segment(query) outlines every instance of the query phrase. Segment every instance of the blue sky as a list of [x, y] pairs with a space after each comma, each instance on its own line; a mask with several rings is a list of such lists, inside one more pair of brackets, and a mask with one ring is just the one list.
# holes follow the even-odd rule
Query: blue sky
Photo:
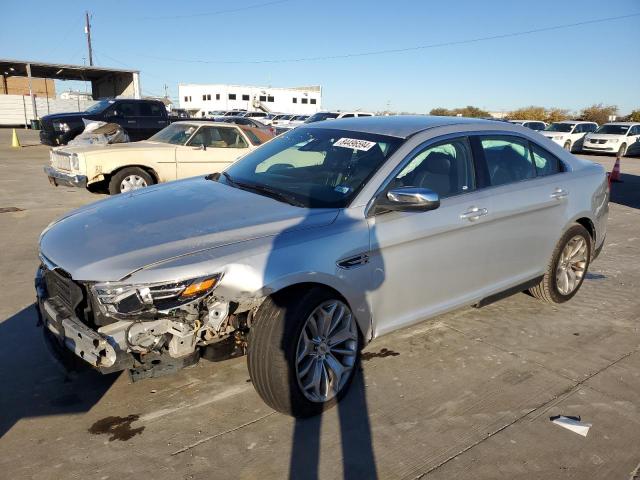
[[424, 113], [437, 106], [454, 107], [472, 104], [495, 112], [532, 104], [577, 110], [593, 103], [617, 104], [622, 114], [640, 106], [640, 16], [500, 39], [394, 53], [300, 62], [256, 63], [195, 63], [175, 60], [198, 60], [208, 62], [245, 62], [329, 56], [430, 45], [531, 30], [640, 12], [640, 0], [539, 0], [535, 1], [475, 0], [421, 1], [397, 0], [387, 2], [322, 0], [269, 0], [92, 2], [71, 0], [55, 5], [50, 2], [3, 0], [0, 36], [0, 57], [66, 63], [82, 63], [87, 56], [83, 27], [85, 10], [92, 12], [92, 32], [96, 65], [141, 69], [143, 94], [162, 95], [166, 83], [171, 97], [177, 97], [178, 83], [225, 83], [282, 86], [322, 84], [324, 108], [379, 110], [389, 107], [393, 110]]

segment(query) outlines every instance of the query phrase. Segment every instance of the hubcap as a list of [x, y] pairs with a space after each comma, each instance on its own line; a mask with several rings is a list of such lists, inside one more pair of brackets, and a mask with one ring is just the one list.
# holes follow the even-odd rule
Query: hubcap
[[146, 187], [147, 183], [144, 178], [137, 175], [129, 175], [123, 179], [120, 185], [120, 192], [126, 192]]
[[559, 292], [563, 295], [570, 295], [578, 286], [585, 273], [588, 259], [587, 243], [582, 236], [575, 236], [569, 240], [562, 251], [556, 269], [556, 282]]
[[355, 363], [357, 351], [357, 327], [351, 311], [344, 303], [338, 300], [329, 300], [318, 306], [306, 320], [300, 335], [296, 352], [296, 372], [298, 383], [303, 393], [308, 400], [321, 403], [330, 400], [337, 395], [347, 382], [350, 377]]

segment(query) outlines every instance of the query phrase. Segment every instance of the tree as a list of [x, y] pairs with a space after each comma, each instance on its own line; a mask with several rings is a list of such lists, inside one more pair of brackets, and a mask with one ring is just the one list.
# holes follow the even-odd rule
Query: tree
[[545, 122], [550, 123], [557, 122], [569, 119], [570, 115], [569, 110], [565, 109], [555, 108], [551, 108], [546, 111], [546, 117]]
[[508, 119], [519, 120], [530, 120], [547, 121], [547, 112], [544, 107], [534, 106], [530, 106], [521, 108], [508, 113]]
[[491, 117], [488, 111], [486, 111], [474, 106], [467, 106], [463, 108], [458, 108], [454, 110], [455, 115], [460, 114], [464, 117], [481, 118], [487, 117]]
[[430, 115], [441, 116], [450, 116], [454, 113], [446, 108], [438, 107], [433, 109], [429, 112]]
[[626, 118], [626, 121], [635, 122], [640, 122], [640, 109], [635, 109], [637, 110], [633, 110]]
[[605, 106], [601, 103], [602, 104], [595, 104], [582, 110], [580, 114], [580, 120], [592, 121], [597, 123], [601, 125], [602, 124], [609, 122], [609, 116], [616, 115], [618, 111], [618, 107], [614, 105]]

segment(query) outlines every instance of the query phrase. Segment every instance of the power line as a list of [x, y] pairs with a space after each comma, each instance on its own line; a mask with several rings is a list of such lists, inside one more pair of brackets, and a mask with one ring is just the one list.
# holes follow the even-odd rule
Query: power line
[[140, 17], [136, 18], [136, 20], [170, 20], [210, 16], [214, 16], [228, 13], [232, 13], [244, 11], [256, 8], [264, 7], [291, 1], [292, 0], [274, 0], [269, 2], [247, 5], [247, 6], [209, 12], [205, 12], [193, 14], [183, 15], [162, 16]]
[[479, 37], [471, 39], [450, 41], [400, 48], [352, 53], [298, 58], [234, 61], [190, 59], [163, 57], [141, 54], [135, 54], [141, 57], [171, 62], [184, 63], [211, 64], [266, 64], [291, 63], [317, 61], [341, 59], [399, 53], [405, 53], [414, 51], [470, 44], [493, 40], [510, 38], [563, 29], [630, 18], [640, 16], [640, 12], [625, 15], [595, 19], [585, 21], [539, 28], [522, 31]]

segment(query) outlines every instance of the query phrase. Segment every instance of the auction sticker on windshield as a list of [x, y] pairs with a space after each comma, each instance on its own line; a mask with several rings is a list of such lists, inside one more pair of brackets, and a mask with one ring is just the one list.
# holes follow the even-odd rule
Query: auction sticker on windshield
[[349, 148], [362, 151], [367, 151], [371, 149], [377, 142], [348, 138], [342, 138], [338, 140], [332, 145], [340, 147]]

